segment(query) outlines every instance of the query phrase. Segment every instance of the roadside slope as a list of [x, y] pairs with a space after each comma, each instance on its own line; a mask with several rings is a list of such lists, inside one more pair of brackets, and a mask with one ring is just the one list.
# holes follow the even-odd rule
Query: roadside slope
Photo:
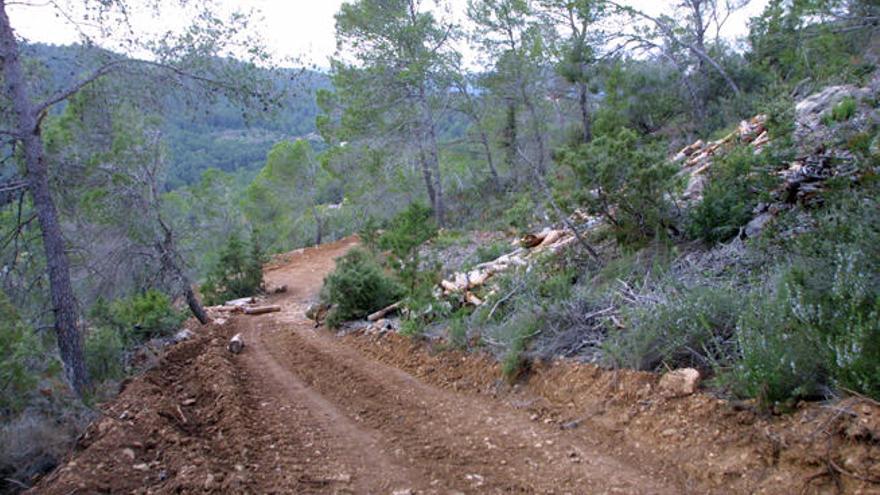
[[[36, 486], [34, 493], [165, 493], [193, 491], [283, 493], [790, 493], [809, 487], [820, 493], [839, 483], [847, 491], [871, 493], [868, 481], [849, 478], [827, 462], [824, 451], [809, 451], [828, 432], [848, 443], [841, 463], [870, 462], [878, 450], [871, 440], [880, 413], [872, 404], [844, 404], [833, 414], [815, 407], [783, 420], [764, 419], [703, 395], [673, 400], [658, 399], [654, 374], [607, 371], [561, 363], [535, 368], [530, 385], [511, 388], [497, 381], [497, 366], [485, 357], [448, 352], [434, 354], [425, 346], [397, 336], [337, 338], [304, 317], [304, 310], [316, 296], [335, 259], [357, 243], [353, 238], [287, 254], [265, 271], [270, 286], [288, 285], [289, 292], [268, 297], [282, 312], [258, 316], [237, 316], [226, 324], [206, 327], [193, 339], [171, 348], [156, 368], [130, 381], [117, 400], [103, 407], [104, 417], [90, 427], [67, 463]], [[243, 353], [235, 357], [224, 350], [226, 339], [240, 331], [247, 345]], [[811, 444], [797, 444], [797, 438], [815, 430]]]

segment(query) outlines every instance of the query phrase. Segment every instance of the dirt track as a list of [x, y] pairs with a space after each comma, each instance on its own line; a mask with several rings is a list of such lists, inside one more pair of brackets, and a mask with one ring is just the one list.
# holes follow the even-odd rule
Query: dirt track
[[[569, 427], [560, 418], [566, 411], [577, 399], [572, 394], [582, 385], [561, 387], [549, 384], [544, 402], [515, 396], [500, 400], [471, 372], [472, 386], [446, 386], [442, 376], [470, 366], [492, 370], [492, 364], [452, 354], [433, 357], [391, 337], [379, 345], [361, 340], [340, 339], [304, 318], [304, 308], [314, 299], [334, 260], [354, 244], [351, 240], [290, 254], [288, 261], [266, 271], [270, 286], [287, 284], [290, 292], [270, 298], [283, 312], [253, 317], [239, 316], [224, 326], [212, 326], [193, 341], [175, 346], [157, 368], [130, 383], [116, 401], [105, 408], [105, 419], [91, 426], [70, 462], [37, 486], [36, 493], [81, 493], [110, 492], [172, 493], [200, 491], [270, 493], [539, 493], [689, 493], [762, 491], [787, 494], [791, 481], [802, 478], [803, 465], [775, 478], [770, 467], [779, 463], [779, 453], [769, 448], [751, 425], [742, 426], [743, 417], [714, 419], [720, 409], [712, 398], [696, 398], [675, 404], [634, 399], [603, 404], [597, 420]], [[663, 418], [664, 409], [646, 413], [649, 427], [633, 436], [621, 429], [621, 423], [609, 419], [620, 411], [630, 419], [632, 407], [676, 409], [679, 416]], [[684, 407], [707, 412], [709, 425], [676, 425]], [[234, 357], [222, 350], [226, 337], [241, 331], [247, 344], [244, 353]], [[653, 377], [632, 374], [630, 388], [643, 390]], [[674, 435], [647, 429], [673, 426]], [[638, 442], [639, 437], [656, 443], [650, 449]], [[552, 380], [539, 373], [535, 380]], [[517, 407], [517, 401], [533, 407]]]

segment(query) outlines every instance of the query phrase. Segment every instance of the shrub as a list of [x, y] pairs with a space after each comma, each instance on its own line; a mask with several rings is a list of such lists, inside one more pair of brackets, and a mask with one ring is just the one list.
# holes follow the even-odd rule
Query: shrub
[[536, 207], [530, 195], [528, 194], [522, 194], [503, 214], [503, 221], [506, 226], [521, 230], [527, 229], [534, 218]]
[[822, 346], [827, 358], [827, 368], [834, 385], [858, 392], [873, 397], [880, 397], [880, 291], [877, 284], [877, 274], [871, 271], [868, 257], [862, 252], [848, 248], [840, 248], [833, 263], [834, 273], [829, 281], [819, 275], [802, 269], [793, 269], [789, 289], [791, 294], [789, 303], [795, 323], [813, 340]]
[[389, 250], [398, 258], [402, 260], [407, 258], [419, 246], [436, 235], [438, 230], [431, 208], [417, 202], [413, 202], [406, 209], [391, 220], [389, 228], [379, 239], [379, 245], [382, 249]]
[[667, 295], [664, 302], [654, 305], [633, 308], [625, 315], [628, 322], [628, 330], [614, 333], [604, 346], [606, 354], [616, 365], [645, 370], [655, 370], [667, 366], [672, 368], [695, 367], [707, 372], [730, 363], [735, 355], [735, 332], [737, 319], [741, 308], [740, 297], [733, 289], [725, 287], [699, 287]]
[[263, 279], [262, 268], [265, 258], [256, 235], [252, 235], [250, 251], [247, 254], [247, 248], [237, 233], [233, 233], [229, 238], [226, 245], [222, 250], [218, 261], [210, 271], [201, 289], [207, 303], [212, 305], [233, 299], [252, 296], [260, 291], [263, 285]]
[[757, 290], [748, 297], [748, 302], [737, 323], [737, 343], [739, 350], [739, 358], [731, 372], [722, 378], [722, 383], [727, 383], [737, 396], [757, 398], [760, 406], [770, 408], [795, 399], [814, 397], [820, 394], [824, 380], [822, 348], [803, 331], [791, 317], [789, 302], [790, 295], [783, 285], [774, 295], [767, 290]]
[[4, 294], [0, 291], [0, 417], [17, 412], [25, 406], [29, 395], [37, 384], [38, 378], [36, 363], [40, 358], [41, 345], [31, 329], [22, 322], [17, 313]]
[[757, 155], [748, 147], [741, 147], [733, 150], [723, 158], [717, 159], [710, 169], [709, 181], [704, 190], [702, 201], [690, 210], [687, 231], [692, 238], [701, 239], [710, 244], [726, 241], [736, 235], [739, 231], [752, 217], [752, 213], [759, 199], [759, 191], [769, 190], [769, 175], [759, 169], [763, 159]]
[[590, 143], [563, 151], [558, 155], [561, 165], [571, 168], [578, 180], [578, 190], [585, 193], [577, 200], [588, 205], [591, 211], [604, 217], [611, 226], [618, 242], [626, 246], [639, 245], [673, 225], [674, 208], [669, 199], [669, 193], [675, 184], [674, 177], [678, 169], [664, 160], [662, 151], [656, 146], [639, 142], [638, 134], [628, 129], [621, 129], [615, 133], [600, 136]]
[[507, 253], [511, 250], [510, 246], [507, 242], [500, 240], [484, 245], [479, 245], [471, 258], [472, 265], [476, 265], [494, 260]]
[[852, 97], [845, 97], [842, 101], [832, 108], [830, 118], [835, 122], [844, 122], [850, 119], [854, 116], [857, 109], [857, 101]]
[[428, 240], [437, 235], [438, 228], [433, 218], [431, 209], [419, 203], [412, 203], [392, 220], [389, 229], [379, 238], [379, 246], [383, 249], [388, 250], [392, 253], [391, 263], [408, 292], [413, 293], [419, 290], [418, 284], [422, 278], [419, 273], [420, 265], [418, 248]]
[[520, 376], [528, 365], [528, 361], [525, 356], [525, 352], [529, 343], [537, 334], [540, 328], [539, 311], [522, 308], [509, 318], [502, 327], [497, 327], [493, 333], [494, 341], [501, 346], [501, 371], [504, 378], [512, 382]]
[[126, 346], [119, 332], [111, 327], [102, 326], [92, 329], [87, 335], [85, 341], [85, 355], [86, 365], [91, 378], [98, 383], [108, 380], [117, 380], [125, 375], [125, 350]]
[[374, 216], [369, 216], [359, 230], [358, 234], [364, 246], [373, 251], [377, 250], [380, 236], [380, 225]]
[[325, 278], [321, 296], [325, 303], [333, 306], [327, 317], [327, 324], [332, 328], [337, 327], [341, 322], [356, 318], [362, 318], [399, 300], [404, 295], [401, 286], [385, 274], [379, 264], [368, 251], [361, 249], [354, 249], [337, 260], [335, 270]]
[[151, 289], [144, 293], [127, 298], [116, 300], [108, 304], [99, 300], [93, 308], [90, 314], [92, 322], [95, 326], [108, 328], [117, 332], [125, 345], [136, 344], [154, 338], [170, 336], [176, 331], [186, 318], [185, 313], [174, 308], [169, 296], [155, 289]]

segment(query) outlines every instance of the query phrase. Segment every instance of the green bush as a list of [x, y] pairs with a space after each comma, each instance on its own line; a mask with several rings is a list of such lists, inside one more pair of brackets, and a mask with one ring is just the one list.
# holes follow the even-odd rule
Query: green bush
[[262, 289], [263, 283], [262, 265], [266, 261], [256, 234], [252, 236], [251, 244], [249, 252], [238, 234], [233, 233], [222, 250], [218, 261], [210, 271], [205, 282], [201, 288], [207, 304], [214, 305], [233, 299], [252, 296], [256, 294]]
[[126, 345], [118, 331], [111, 327], [101, 326], [89, 331], [85, 340], [85, 355], [86, 365], [91, 378], [96, 382], [102, 382], [108, 380], [117, 380], [125, 375], [125, 353]]
[[821, 394], [824, 381], [823, 362], [827, 360], [827, 354], [823, 355], [823, 348], [791, 318], [790, 295], [783, 285], [774, 295], [768, 290], [759, 290], [747, 296], [747, 304], [738, 321], [737, 328], [737, 343], [739, 350], [739, 358], [732, 370], [722, 378], [737, 396], [756, 398], [762, 407], [769, 408], [800, 398], [816, 397]]
[[92, 309], [90, 316], [93, 324], [98, 327], [105, 327], [116, 332], [127, 346], [139, 343], [154, 338], [166, 337], [175, 333], [186, 318], [186, 313], [173, 308], [170, 297], [154, 288], [144, 293], [130, 297], [116, 300], [108, 304], [99, 300]]
[[380, 225], [374, 216], [369, 216], [359, 230], [358, 233], [362, 243], [370, 250], [375, 251], [378, 247], [380, 235]]
[[539, 312], [523, 308], [509, 318], [502, 327], [497, 328], [493, 335], [495, 341], [501, 345], [501, 368], [502, 376], [509, 381], [514, 381], [523, 373], [528, 365], [528, 361], [524, 355], [530, 342], [537, 334], [540, 328]]
[[842, 101], [832, 108], [830, 118], [835, 122], [844, 122], [850, 119], [855, 115], [857, 108], [857, 101], [852, 97], [845, 97]]
[[403, 260], [409, 257], [414, 250], [428, 240], [434, 237], [439, 231], [430, 208], [418, 202], [413, 202], [407, 208], [392, 219], [388, 229], [379, 239], [379, 245], [382, 249], [389, 250], [399, 259]]
[[614, 133], [598, 137], [590, 143], [561, 151], [559, 155], [559, 162], [573, 171], [578, 181], [578, 190], [581, 194], [577, 201], [587, 205], [593, 213], [603, 216], [612, 228], [618, 243], [627, 246], [640, 245], [674, 225], [674, 206], [668, 198], [675, 185], [675, 175], [678, 169], [664, 160], [662, 151], [657, 146], [641, 142], [635, 131], [623, 128]]
[[0, 291], [0, 417], [17, 412], [26, 405], [28, 397], [38, 382], [37, 362], [40, 358], [42, 346], [31, 329], [21, 321], [13, 306], [9, 302], [4, 294]]
[[385, 274], [379, 264], [368, 251], [361, 249], [354, 249], [337, 260], [335, 270], [325, 278], [321, 296], [325, 303], [333, 306], [327, 317], [327, 325], [334, 328], [344, 321], [357, 318], [362, 318], [403, 298], [403, 289], [399, 284]]
[[741, 228], [751, 220], [753, 211], [759, 199], [759, 191], [766, 191], [770, 189], [770, 175], [761, 170], [762, 158], [754, 153], [749, 147], [741, 147], [733, 150], [722, 158], [718, 158], [710, 169], [708, 183], [703, 192], [703, 200], [691, 209], [687, 229], [688, 233], [692, 238], [699, 239], [711, 244], [728, 240], [737, 234]]
[[606, 354], [615, 365], [645, 370], [656, 370], [664, 368], [695, 367], [708, 373], [729, 364], [735, 356], [735, 334], [737, 319], [742, 308], [741, 297], [735, 290], [725, 287], [700, 287], [668, 295], [665, 301], [659, 304], [630, 309], [625, 317], [628, 322], [628, 330], [614, 333], [604, 346]]
[[530, 194], [523, 194], [503, 213], [503, 219], [506, 226], [521, 230], [527, 229], [534, 219], [536, 208]]

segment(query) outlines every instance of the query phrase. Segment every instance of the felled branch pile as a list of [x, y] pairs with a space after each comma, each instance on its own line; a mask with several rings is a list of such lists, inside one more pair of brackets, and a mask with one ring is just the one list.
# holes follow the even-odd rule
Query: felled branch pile
[[756, 153], [760, 153], [764, 146], [770, 142], [768, 132], [766, 128], [767, 116], [762, 114], [754, 117], [750, 120], [741, 122], [738, 129], [719, 140], [708, 143], [700, 140], [684, 148], [673, 158], [673, 162], [684, 162], [680, 174], [688, 177], [688, 185], [681, 199], [688, 201], [700, 201], [706, 182], [705, 172], [711, 167], [713, 157], [721, 151], [726, 151], [737, 144], [750, 144]]
[[262, 305], [258, 299], [254, 297], [246, 297], [225, 302], [223, 305], [209, 307], [205, 309], [213, 316], [222, 315], [237, 314], [258, 315], [275, 312], [280, 312], [282, 308], [276, 305]]
[[532, 258], [540, 253], [547, 252], [556, 255], [577, 241], [573, 232], [566, 229], [560, 229], [556, 230], [548, 228], [539, 233], [529, 234], [525, 236], [519, 241], [520, 247], [515, 250], [496, 259], [476, 266], [468, 272], [459, 272], [440, 282], [440, 287], [444, 296], [460, 294], [464, 303], [476, 306], [481, 306], [486, 302], [476, 295], [473, 291], [486, 285], [494, 275], [516, 267], [527, 266]]

